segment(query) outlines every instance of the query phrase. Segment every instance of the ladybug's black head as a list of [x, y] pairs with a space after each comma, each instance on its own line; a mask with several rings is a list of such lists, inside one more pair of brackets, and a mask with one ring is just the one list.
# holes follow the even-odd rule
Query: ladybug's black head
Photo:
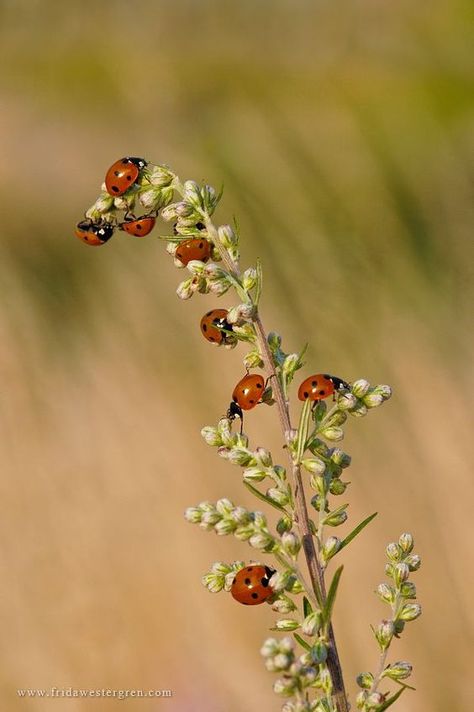
[[104, 242], [108, 241], [112, 237], [114, 230], [114, 226], [109, 223], [105, 223], [100, 226], [94, 226], [94, 232], [100, 240]]
[[127, 157], [126, 160], [132, 163], [140, 170], [144, 168], [148, 165], [147, 161], [145, 159], [137, 157]]
[[232, 401], [229, 406], [227, 413], [227, 417], [231, 420], [233, 420], [238, 417], [243, 420], [243, 413], [241, 407], [234, 401]]
[[343, 380], [337, 377], [331, 376], [330, 379], [332, 382], [336, 391], [338, 391], [345, 390], [350, 391], [350, 384], [349, 384]]
[[93, 224], [91, 220], [87, 219], [80, 221], [76, 226], [78, 230], [84, 231], [88, 231], [92, 228]]

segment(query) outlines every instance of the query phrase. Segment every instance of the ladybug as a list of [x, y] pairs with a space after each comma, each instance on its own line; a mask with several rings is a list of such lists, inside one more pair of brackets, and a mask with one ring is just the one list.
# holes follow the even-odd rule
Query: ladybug
[[275, 572], [271, 567], [255, 564], [242, 569], [236, 574], [231, 587], [231, 593], [234, 599], [244, 605], [258, 605], [264, 602], [273, 595], [273, 590], [268, 583]]
[[119, 196], [126, 192], [131, 185], [136, 182], [141, 170], [146, 167], [147, 163], [144, 159], [135, 157], [124, 157], [113, 164], [108, 170], [106, 174], [105, 181], [107, 192], [113, 196]]
[[81, 240], [87, 244], [93, 246], [100, 246], [106, 243], [112, 236], [115, 228], [109, 223], [99, 224], [95, 224], [87, 220], [85, 220], [78, 223], [75, 230], [75, 235]]
[[234, 389], [232, 396], [233, 402], [243, 410], [249, 410], [255, 407], [260, 402], [265, 386], [264, 378], [259, 374], [246, 374], [237, 384]]
[[154, 227], [156, 222], [156, 218], [152, 216], [146, 216], [136, 219], [130, 219], [126, 220], [119, 225], [120, 228], [131, 235], [139, 237], [148, 235]]
[[303, 401], [308, 399], [314, 401], [318, 401], [326, 398], [338, 391], [345, 390], [350, 390], [350, 385], [341, 379], [337, 377], [326, 374], [316, 374], [309, 377], [302, 382], [298, 390], [298, 396], [299, 400]]
[[225, 339], [225, 331], [231, 331], [232, 329], [231, 325], [227, 322], [226, 318], [228, 314], [228, 310], [224, 309], [215, 309], [206, 313], [202, 318], [200, 324], [201, 331], [205, 339], [213, 343], [222, 344]]
[[194, 238], [188, 240], [182, 241], [178, 246], [175, 253], [175, 257], [185, 266], [192, 260], [198, 260], [205, 262], [210, 258], [211, 252], [211, 243], [203, 238]]

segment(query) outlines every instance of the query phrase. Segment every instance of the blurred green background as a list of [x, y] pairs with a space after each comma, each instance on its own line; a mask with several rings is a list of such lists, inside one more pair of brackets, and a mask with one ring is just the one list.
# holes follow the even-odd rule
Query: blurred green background
[[[240, 608], [227, 595], [211, 596], [199, 582], [212, 561], [253, 557], [244, 544], [198, 532], [181, 518], [185, 506], [224, 495], [254, 507], [239, 474], [202, 443], [198, 430], [223, 414], [241, 370], [241, 352], [214, 349], [201, 338], [197, 322], [206, 309], [232, 302], [206, 296], [182, 304], [173, 293], [181, 277], [159, 241], [118, 236], [100, 250], [90, 249], [73, 237], [73, 227], [94, 200], [108, 165], [127, 153], [170, 165], [180, 176], [226, 187], [219, 220], [239, 219], [244, 264], [261, 257], [266, 275], [262, 312], [267, 328], [281, 331], [288, 351], [310, 344], [306, 375], [317, 370], [394, 385], [394, 399], [364, 421], [351, 421], [344, 447], [352, 454], [349, 527], [376, 509], [380, 516], [344, 556], [345, 570], [334, 622], [348, 685], [354, 700], [356, 673], [375, 667], [377, 654], [369, 626], [385, 614], [372, 592], [382, 575], [385, 544], [404, 530], [413, 531], [424, 565], [416, 580], [424, 614], [395, 647], [392, 659], [411, 659], [417, 693], [406, 693], [397, 707], [405, 712], [465, 712], [473, 707], [472, 644], [472, 454], [469, 403], [473, 338], [470, 326], [474, 160], [473, 41], [472, 2], [456, 0], [417, 5], [411, 2], [188, 1], [160, 2], [3, 0], [0, 4], [1, 105], [2, 109], [0, 309], [1, 550], [2, 710], [117, 710], [117, 700], [19, 700], [17, 687], [173, 688], [173, 699], [121, 702], [130, 711], [231, 712], [280, 709], [258, 651], [274, 618], [268, 607]], [[283, 462], [275, 411], [263, 407], [248, 416], [246, 427], [254, 444], [273, 445], [275, 461]]]

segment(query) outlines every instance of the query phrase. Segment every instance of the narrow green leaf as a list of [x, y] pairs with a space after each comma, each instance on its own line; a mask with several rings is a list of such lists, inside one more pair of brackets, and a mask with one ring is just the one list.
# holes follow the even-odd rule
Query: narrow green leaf
[[382, 712], [392, 705], [399, 698], [406, 688], [407, 687], [402, 687], [399, 691], [389, 698], [377, 708], [377, 712]]
[[311, 605], [309, 601], [305, 596], [303, 599], [303, 607], [304, 615], [305, 619], [313, 610]]
[[311, 411], [312, 403], [309, 399], [304, 401], [300, 417], [298, 429], [298, 442], [296, 463], [300, 463], [305, 451], [305, 446], [308, 438], [309, 420]]
[[340, 550], [349, 544], [368, 524], [377, 516], [378, 512], [375, 512], [364, 520], [351, 532], [342, 540]]
[[323, 611], [323, 617], [326, 624], [330, 624], [332, 612], [336, 597], [338, 587], [341, 575], [343, 570], [343, 566], [340, 566], [336, 571], [332, 580], [328, 591], [326, 600], [325, 605]]
[[293, 633], [294, 637], [300, 645], [304, 648], [309, 652], [311, 651], [311, 645], [308, 644], [301, 636], [296, 633]]
[[260, 491], [249, 483], [245, 481], [243, 483], [250, 492], [263, 501], [279, 510], [285, 514], [290, 516], [284, 507], [270, 499], [269, 497]]
[[263, 272], [261, 262], [258, 257], [256, 263], [256, 268], [257, 278], [255, 292], [254, 302], [257, 307], [259, 304], [263, 283]]
[[329, 519], [333, 516], [335, 516], [345, 511], [349, 505], [349, 503], [346, 503], [327, 513], [323, 519], [323, 523], [324, 525], [327, 521]]

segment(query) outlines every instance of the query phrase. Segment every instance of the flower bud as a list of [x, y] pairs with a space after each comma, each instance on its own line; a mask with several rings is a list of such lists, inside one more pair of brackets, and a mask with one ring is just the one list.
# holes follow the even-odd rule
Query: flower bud
[[408, 533], [403, 533], [400, 537], [398, 542], [400, 547], [404, 554], [410, 554], [413, 549], [414, 545], [414, 540], [412, 535]]
[[331, 451], [325, 443], [317, 437], [315, 437], [309, 442], [308, 448], [314, 455], [318, 454], [322, 457], [329, 457]]
[[201, 434], [207, 444], [211, 446], [218, 446], [222, 444], [222, 441], [217, 429], [212, 426], [206, 426], [201, 430]]
[[201, 209], [203, 205], [202, 199], [198, 184], [194, 181], [188, 180], [183, 184], [184, 190], [184, 199], [196, 208]]
[[374, 675], [370, 672], [363, 672], [358, 675], [356, 679], [357, 685], [363, 689], [371, 689], [372, 685], [374, 681]]
[[330, 441], [341, 441], [344, 437], [344, 433], [341, 427], [328, 427], [323, 430], [320, 433], [323, 437]]
[[280, 349], [281, 343], [281, 336], [275, 332], [270, 332], [267, 337], [267, 340], [272, 351], [275, 351]]
[[341, 525], [347, 520], [348, 516], [344, 510], [340, 512], [336, 512], [332, 514], [330, 512], [324, 520], [324, 524], [329, 526], [336, 527]]
[[267, 490], [266, 495], [274, 502], [282, 506], [287, 505], [289, 501], [289, 497], [288, 493], [280, 489], [276, 488], [271, 488]]
[[245, 355], [244, 359], [244, 363], [245, 367], [249, 369], [261, 367], [263, 366], [263, 362], [259, 353], [258, 350], [254, 350]]
[[328, 647], [327, 643], [323, 640], [319, 639], [313, 646], [311, 650], [311, 656], [314, 662], [317, 664], [325, 663], [327, 659], [328, 651]]
[[344, 482], [339, 479], [332, 479], [329, 485], [329, 489], [330, 493], [336, 496], [338, 495], [342, 495], [345, 491], [349, 483]]
[[374, 692], [367, 697], [366, 702], [366, 708], [370, 710], [371, 709], [376, 709], [386, 700], [386, 696], [378, 692]]
[[409, 567], [410, 571], [415, 571], [419, 569], [421, 565], [421, 559], [419, 555], [413, 554], [411, 554], [405, 558], [405, 562]]
[[341, 540], [337, 537], [329, 536], [324, 544], [322, 551], [322, 556], [325, 562], [329, 561], [341, 548]]
[[394, 634], [394, 625], [392, 620], [383, 620], [378, 626], [375, 632], [375, 636], [380, 646], [382, 651], [383, 651], [389, 646]]
[[241, 279], [244, 290], [248, 291], [255, 287], [257, 280], [257, 272], [255, 268], [248, 268], [243, 274]]
[[238, 238], [232, 227], [228, 225], [223, 225], [218, 228], [218, 234], [219, 240], [224, 247], [229, 248], [238, 244]]
[[400, 592], [403, 598], [408, 599], [416, 599], [416, 588], [415, 584], [410, 581], [407, 581], [402, 584], [400, 588]]
[[221, 536], [225, 536], [233, 533], [237, 526], [233, 520], [229, 518], [225, 518], [216, 524], [214, 528], [217, 535]]
[[356, 705], [358, 709], [364, 709], [366, 700], [368, 696], [368, 695], [367, 691], [363, 690], [364, 691], [359, 692], [356, 698]]
[[408, 579], [410, 571], [408, 566], [404, 563], [397, 563], [394, 568], [394, 580], [398, 588], [404, 582]]
[[394, 663], [384, 670], [382, 677], [387, 677], [393, 680], [402, 680], [406, 679], [411, 675], [412, 671], [412, 666], [409, 662], [403, 661], [399, 661]]
[[261, 550], [270, 549], [274, 543], [274, 539], [271, 535], [267, 533], [259, 532], [259, 533], [252, 535], [249, 540], [250, 545], [255, 548]]
[[224, 589], [225, 578], [223, 575], [214, 573], [208, 573], [203, 576], [201, 580], [203, 585], [212, 593], [217, 593]]
[[287, 355], [282, 366], [282, 372], [288, 379], [288, 376], [292, 376], [295, 372], [300, 366], [300, 359], [298, 354], [294, 353]]
[[301, 542], [299, 538], [295, 533], [291, 532], [283, 533], [282, 540], [281, 538], [283, 548], [288, 555], [292, 556], [296, 556], [301, 548]]
[[384, 397], [380, 394], [374, 393], [372, 392], [363, 397], [363, 401], [367, 408], [371, 409], [380, 406], [384, 401]]
[[287, 515], [285, 515], [279, 519], [276, 526], [277, 531], [281, 536], [286, 532], [290, 531], [293, 525], [293, 521], [291, 517]]
[[399, 615], [400, 620], [405, 621], [410, 621], [414, 620], [420, 616], [422, 611], [420, 604], [414, 603], [410, 603], [403, 606]]
[[254, 453], [255, 458], [258, 464], [259, 464], [263, 467], [272, 467], [272, 460], [271, 453], [265, 448], [261, 447], [257, 447]]
[[351, 393], [340, 393], [337, 398], [337, 403], [339, 410], [344, 411], [350, 410], [350, 409], [355, 407], [357, 403], [357, 398]]
[[394, 543], [390, 543], [386, 548], [386, 554], [389, 560], [394, 563], [398, 563], [402, 557], [402, 551], [398, 544]]
[[[226, 575], [231, 572], [235, 573], [236, 571], [230, 566], [224, 562], [214, 562], [211, 567], [211, 571], [216, 574]], [[240, 568], [236, 570], [238, 570], [242, 567], [238, 567]]]
[[[233, 508], [230, 514], [231, 517], [239, 526], [246, 525], [251, 522], [251, 516], [249, 512], [242, 506], [238, 506]], [[243, 566], [239, 568], [243, 568]]]
[[243, 476], [244, 481], [252, 483], [253, 482], [259, 482], [265, 479], [267, 475], [265, 471], [263, 471], [260, 467], [256, 466], [257, 467], [249, 467], [244, 471]]
[[239, 304], [229, 310], [226, 319], [228, 323], [233, 324], [243, 320], [250, 320], [254, 317], [256, 313], [256, 309], [255, 305], [251, 304]]
[[280, 614], [284, 615], [292, 612], [296, 610], [296, 606], [290, 598], [286, 596], [282, 596], [274, 601], [272, 605], [272, 610]]
[[320, 687], [327, 695], [331, 695], [333, 690], [333, 685], [331, 675], [325, 663], [322, 663], [320, 667], [319, 682]]
[[357, 406], [349, 411], [351, 416], [356, 417], [362, 417], [366, 416], [368, 411], [367, 406], [359, 401]]
[[323, 475], [326, 469], [326, 465], [324, 461], [319, 458], [307, 458], [302, 460], [301, 464], [309, 473]]
[[213, 529], [216, 524], [221, 521], [221, 516], [215, 509], [203, 512], [201, 520], [201, 524], [202, 528], [209, 530], [209, 529]]
[[366, 395], [370, 387], [370, 383], [364, 379], [358, 379], [352, 384], [351, 391], [357, 398], [361, 398]]
[[331, 461], [342, 468], [347, 468], [351, 463], [351, 456], [339, 448], [334, 448], [331, 453], [330, 456]]
[[377, 587], [376, 592], [377, 594], [382, 601], [390, 604], [394, 603], [396, 596], [396, 592], [392, 587], [385, 583], [382, 583]]
[[265, 658], [275, 656], [279, 651], [279, 642], [274, 638], [267, 638], [263, 644], [260, 650], [260, 654]]
[[202, 518], [202, 512], [200, 508], [196, 507], [190, 507], [185, 510], [184, 518], [189, 522], [194, 523], [200, 523]]
[[269, 584], [275, 593], [277, 593], [286, 589], [293, 575], [290, 570], [276, 572], [271, 578]]
[[238, 540], [245, 541], [249, 540], [254, 533], [254, 529], [253, 525], [249, 524], [247, 525], [243, 525], [238, 527], [234, 533], [235, 536]]
[[292, 662], [292, 657], [284, 653], [278, 653], [273, 659], [274, 669], [279, 671], [288, 669]]
[[322, 476], [313, 474], [310, 479], [310, 484], [311, 488], [317, 491], [319, 495], [324, 497], [326, 492], [326, 486], [324, 478]]
[[233, 464], [238, 465], [244, 467], [251, 466], [255, 465], [256, 460], [255, 459], [252, 452], [246, 449], [234, 447], [231, 451], [228, 456], [228, 460]]
[[220, 498], [216, 503], [216, 511], [220, 514], [224, 516], [231, 514], [234, 508], [233, 503], [229, 499], [225, 498]]
[[162, 187], [167, 186], [173, 181], [174, 175], [168, 167], [164, 165], [157, 165], [149, 172], [148, 177], [149, 182], [153, 185]]
[[286, 632], [297, 630], [300, 626], [299, 622], [293, 619], [281, 619], [275, 622], [275, 629], [282, 631], [288, 631]]
[[273, 687], [275, 693], [280, 694], [285, 697], [289, 697], [293, 695], [298, 683], [298, 679], [293, 677], [291, 678], [281, 678], [276, 680]]
[[195, 290], [195, 286], [192, 279], [188, 279], [180, 283], [176, 291], [177, 295], [180, 299], [186, 300], [192, 297]]
[[392, 394], [392, 390], [390, 386], [388, 385], [382, 384], [376, 386], [373, 391], [375, 393], [380, 394], [383, 396], [384, 400], [388, 400], [391, 396]]
[[302, 624], [302, 632], [306, 635], [311, 637], [315, 636], [322, 627], [323, 621], [321, 611], [317, 610], [310, 613], [304, 620]]

